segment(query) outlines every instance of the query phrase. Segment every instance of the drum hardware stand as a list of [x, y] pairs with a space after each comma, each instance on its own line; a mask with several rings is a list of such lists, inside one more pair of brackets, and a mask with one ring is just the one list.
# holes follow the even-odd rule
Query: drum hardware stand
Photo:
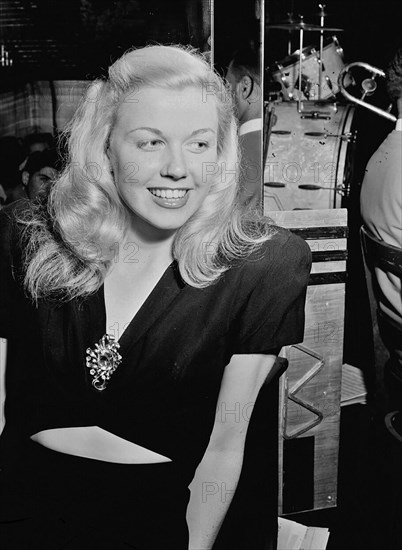
[[283, 130], [272, 130], [271, 132], [272, 134], [281, 135], [291, 135], [292, 132], [291, 131]]
[[303, 115], [303, 111], [298, 111], [301, 115], [301, 119], [326, 120], [330, 120], [332, 116], [333, 115], [329, 112], [317, 111], [313, 111], [307, 112]]
[[307, 190], [328, 190], [330, 191], [335, 190], [339, 195], [344, 196], [345, 194], [345, 186], [343, 183], [333, 187], [326, 187], [315, 184], [302, 184], [298, 185], [299, 190], [300, 189]]
[[311, 131], [313, 132], [305, 132], [304, 135], [308, 137], [311, 137], [324, 138], [324, 139], [333, 137], [334, 138], [339, 138], [342, 140], [349, 142], [355, 142], [356, 140], [356, 135], [351, 132], [347, 132], [346, 134], [328, 134], [321, 132], [317, 132]]
[[[321, 26], [320, 35], [320, 42], [319, 57], [318, 61], [319, 65], [319, 75], [318, 96], [318, 100], [322, 99], [323, 73], [325, 69], [323, 62], [324, 37], [325, 19], [326, 15], [325, 10], [326, 4], [319, 4], [318, 6], [320, 9], [320, 28]], [[337, 97], [333, 91], [333, 86], [331, 80], [327, 74], [325, 78], [328, 87], [334, 97]]]
[[[328, 190], [330, 191], [335, 190], [339, 195], [344, 196], [345, 194], [345, 184], [340, 184], [334, 187], [326, 187], [315, 184], [300, 184], [297, 188], [304, 190], [309, 190], [313, 191], [318, 190]], [[264, 182], [264, 187], [281, 188], [285, 188], [286, 184], [282, 182], [271, 181], [269, 182]]]
[[[325, 4], [319, 4], [320, 12], [320, 48], [319, 55], [317, 58], [319, 71], [318, 94], [318, 101], [322, 101], [323, 70], [323, 45], [324, 39], [325, 17]], [[299, 87], [298, 110], [299, 114], [303, 112], [301, 95], [302, 91], [302, 60], [303, 38], [303, 16], [300, 15], [300, 42], [299, 65]], [[332, 116], [328, 113], [324, 113], [317, 111], [313, 111], [301, 116], [301, 118], [322, 119], [329, 120]], [[334, 97], [336, 96], [332, 91], [332, 84], [328, 76], [326, 76], [327, 83]]]
[[[301, 114], [301, 119], [326, 120], [331, 120], [332, 114], [336, 114], [338, 110], [337, 104], [335, 102], [328, 104], [328, 101], [324, 100], [314, 102], [314, 106], [318, 106], [316, 110], [309, 111], [303, 112], [303, 104], [301, 104], [302, 109], [297, 111]], [[330, 109], [330, 110], [321, 111], [319, 108], [321, 106], [326, 107]]]
[[282, 188], [286, 187], [286, 184], [282, 182], [264, 182], [264, 186], [267, 187]]
[[303, 26], [302, 28], [303, 22], [303, 16], [299, 14], [300, 20], [300, 27], [299, 34], [300, 32], [299, 41], [299, 84], [298, 89], [299, 87], [298, 108], [298, 112], [301, 113], [302, 111], [302, 66], [303, 44]]
[[[301, 115], [301, 119], [320, 119], [331, 120], [331, 113], [327, 112], [314, 111], [303, 113], [302, 86], [302, 68], [303, 34], [303, 16], [300, 15], [301, 23], [300, 31], [299, 58], [299, 78], [298, 87], [299, 91], [298, 104], [298, 111]], [[321, 83], [319, 86], [319, 94], [321, 97]], [[322, 71], [322, 64], [320, 59], [319, 67]], [[337, 112], [336, 104], [332, 104], [334, 105], [335, 112]], [[320, 100], [316, 103], [319, 104]], [[326, 104], [328, 102], [323, 102]]]
[[[323, 64], [323, 50], [324, 32], [322, 29], [320, 32], [320, 41], [319, 64], [319, 78], [318, 95], [318, 99], [321, 100], [322, 96], [322, 86]], [[323, 30], [324, 26], [325, 14], [324, 8], [325, 10], [325, 4], [319, 4], [319, 8], [321, 9], [320, 18], [320, 25]]]
[[[328, 134], [324, 132], [318, 132], [313, 131], [309, 132], [304, 132], [305, 137], [320, 138], [339, 138], [348, 142], [352, 142], [356, 141], [356, 135], [351, 132], [348, 132], [344, 134]], [[271, 130], [270, 134], [281, 135], [291, 135], [293, 132], [286, 130]]]
[[[330, 191], [335, 190], [340, 196], [345, 196], [346, 187], [343, 183], [333, 187], [326, 187], [315, 184], [302, 184], [298, 185], [298, 188], [304, 190], [316, 191], [317, 190], [326, 190]], [[269, 182], [264, 182], [264, 187], [281, 188], [285, 188], [286, 184], [282, 182], [271, 181]]]

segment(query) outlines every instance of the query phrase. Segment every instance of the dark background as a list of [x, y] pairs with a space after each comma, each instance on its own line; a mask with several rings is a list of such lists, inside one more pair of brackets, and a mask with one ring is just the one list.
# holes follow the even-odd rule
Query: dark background
[[157, 42], [191, 44], [204, 50], [204, 39], [201, 26], [194, 23], [202, 21], [202, 0], [0, 0], [0, 41], [5, 44], [13, 59], [13, 67], [0, 68], [0, 89], [12, 88], [16, 83], [34, 80], [92, 79], [106, 72], [108, 66], [128, 48]]
[[[325, 25], [331, 27], [340, 27], [345, 30], [337, 35], [345, 52], [346, 62], [363, 61], [382, 67], [401, 44], [402, 25], [401, 8], [401, 2], [397, 0], [380, 1], [376, 0], [323, 0], [322, 3], [326, 5], [325, 11], [329, 13], [325, 20]], [[318, 1], [308, 0], [266, 0], [266, 22], [272, 24], [277, 23], [287, 18], [287, 13], [292, 12], [295, 19], [302, 14], [306, 23], [320, 24]], [[267, 45], [266, 54], [269, 60], [281, 55], [282, 51], [286, 52], [286, 47], [282, 47], [281, 43], [286, 43], [287, 31], [267, 30]], [[315, 33], [306, 33], [306, 45], [316, 40]]]

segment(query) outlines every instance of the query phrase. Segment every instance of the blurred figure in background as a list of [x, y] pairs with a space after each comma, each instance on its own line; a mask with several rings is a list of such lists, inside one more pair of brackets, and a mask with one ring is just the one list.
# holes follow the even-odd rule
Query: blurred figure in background
[[[397, 105], [398, 117], [395, 129], [389, 134], [368, 162], [361, 192], [361, 215], [368, 229], [378, 238], [395, 247], [402, 248], [402, 46], [396, 53], [387, 70], [387, 90], [391, 100]], [[402, 442], [402, 302], [401, 278], [376, 268], [376, 277], [378, 285], [378, 320], [381, 337], [391, 356], [384, 368], [384, 380], [389, 413], [384, 417], [387, 427], [394, 437]]]
[[24, 151], [21, 139], [15, 136], [9, 135], [0, 138], [0, 157], [1, 175], [0, 184], [3, 191], [0, 195], [0, 202], [7, 202], [7, 198], [14, 188], [20, 184], [20, 174], [19, 167], [24, 158]]
[[10, 203], [22, 198], [26, 198], [33, 200], [37, 197], [39, 193], [46, 192], [50, 185], [50, 183], [56, 178], [59, 167], [59, 159], [57, 153], [53, 148], [48, 150], [38, 151], [32, 152], [24, 162], [24, 167], [20, 173], [20, 184], [12, 189], [9, 189], [7, 203]]
[[45, 150], [41, 151], [35, 151], [28, 156], [24, 169], [22, 172], [22, 184], [28, 198], [32, 200], [36, 198], [39, 194], [47, 191], [51, 183], [57, 176], [59, 165], [57, 154], [55, 150]]
[[45, 132], [34, 132], [26, 135], [23, 141], [23, 147], [26, 155], [24, 161], [20, 165], [20, 170], [23, 170], [26, 162], [30, 154], [34, 152], [47, 150], [55, 148], [55, 142], [52, 134]]
[[253, 208], [259, 208], [261, 203], [262, 187], [262, 109], [263, 105], [261, 83], [260, 56], [258, 52], [248, 46], [237, 51], [230, 62], [227, 70], [226, 79], [230, 85], [234, 97], [236, 112], [239, 123], [239, 143], [241, 151], [240, 180], [243, 202]]
[[[32, 169], [26, 170], [26, 164], [31, 154], [55, 149], [55, 141], [51, 133], [37, 132], [27, 134], [24, 138], [19, 138], [15, 136], [5, 136], [0, 139], [0, 162], [2, 169], [2, 174], [0, 184], [4, 192], [0, 194], [0, 205], [13, 202], [18, 199], [27, 197], [27, 183], [21, 182], [21, 175], [26, 171], [32, 175]], [[55, 152], [46, 159], [47, 162], [56, 157]], [[54, 159], [49, 166], [53, 168]], [[40, 170], [47, 165], [43, 165], [38, 169]]]

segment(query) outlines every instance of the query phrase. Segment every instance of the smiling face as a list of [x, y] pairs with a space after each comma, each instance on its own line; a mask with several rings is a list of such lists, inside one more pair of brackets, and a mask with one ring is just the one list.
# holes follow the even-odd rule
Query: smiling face
[[180, 91], [155, 88], [144, 88], [121, 104], [118, 110], [116, 121], [110, 137], [109, 156], [116, 186], [131, 215], [133, 231], [140, 227], [151, 233], [158, 231], [177, 231], [199, 208], [208, 194], [212, 181], [212, 173], [211, 164], [218, 161], [217, 150], [218, 119], [216, 103], [213, 98], [203, 99], [201, 88], [188, 87]]

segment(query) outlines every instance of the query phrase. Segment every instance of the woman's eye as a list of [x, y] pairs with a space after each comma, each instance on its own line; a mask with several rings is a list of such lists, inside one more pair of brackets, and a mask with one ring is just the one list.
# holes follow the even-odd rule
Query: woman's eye
[[163, 144], [164, 143], [160, 140], [143, 140], [145, 141], [141, 141], [137, 144], [140, 149], [151, 151], [154, 150], [158, 150]]
[[202, 152], [207, 149], [209, 148], [209, 143], [205, 142], [197, 141], [195, 142], [191, 142], [189, 145], [191, 150], [195, 151], [196, 152]]

